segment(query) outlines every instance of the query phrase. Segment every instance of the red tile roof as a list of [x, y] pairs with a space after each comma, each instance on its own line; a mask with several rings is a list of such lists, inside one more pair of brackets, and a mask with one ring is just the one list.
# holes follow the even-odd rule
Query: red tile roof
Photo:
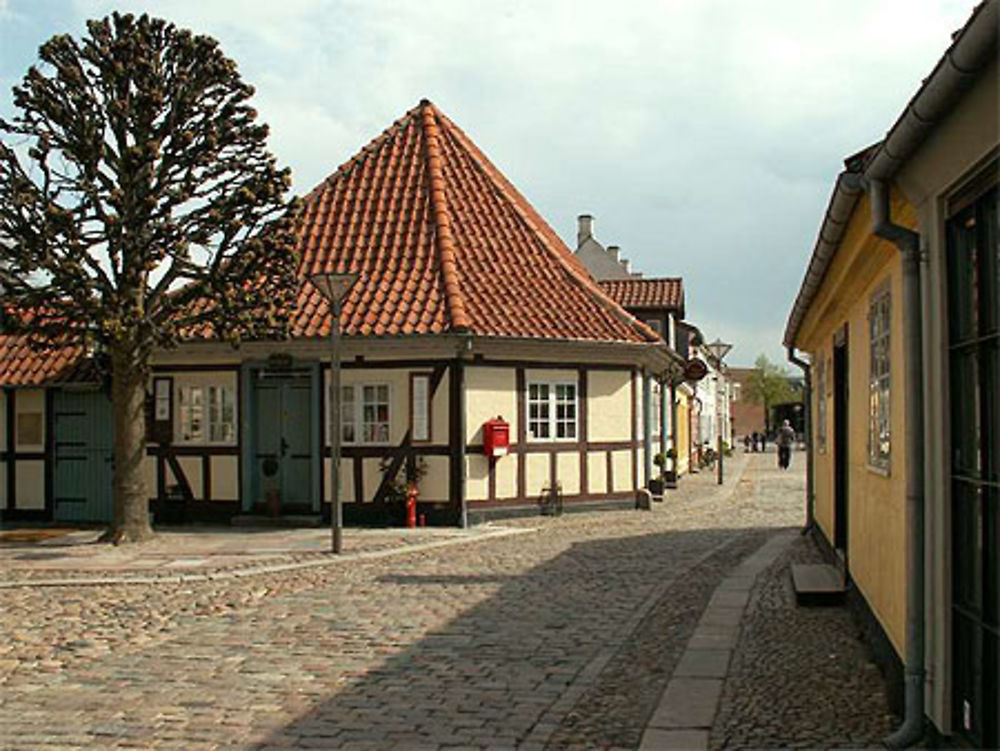
[[683, 318], [684, 298], [682, 278], [635, 278], [627, 279], [603, 280], [599, 282], [602, 289], [622, 307], [633, 309], [641, 308], [674, 309], [680, 311]]
[[[566, 246], [524, 198], [456, 125], [425, 100], [382, 133], [307, 196], [300, 238], [301, 278], [322, 271], [359, 272], [359, 279], [344, 302], [341, 324], [346, 335], [385, 336], [466, 331], [481, 336], [632, 342], [657, 342], [655, 333], [632, 318], [604, 294]], [[320, 337], [329, 333], [329, 310], [320, 293], [305, 283], [293, 319], [293, 337]]]
[[37, 350], [32, 348], [25, 336], [0, 336], [0, 386], [19, 387], [37, 387], [53, 384], [96, 380], [96, 373], [90, 360], [83, 357], [83, 346], [69, 346], [47, 350]]

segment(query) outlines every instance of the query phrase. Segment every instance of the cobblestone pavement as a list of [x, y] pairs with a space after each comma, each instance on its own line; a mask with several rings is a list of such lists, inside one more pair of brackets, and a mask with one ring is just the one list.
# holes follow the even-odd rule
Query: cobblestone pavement
[[881, 742], [901, 721], [889, 712], [883, 681], [876, 666], [868, 659], [848, 610], [841, 607], [797, 607], [787, 568], [793, 562], [823, 562], [812, 539], [800, 536], [760, 577], [750, 600], [710, 738], [710, 749], [883, 747]]
[[0, 591], [0, 743], [5, 748], [333, 748], [554, 747], [634, 748], [693, 625], [721, 575], [777, 529], [801, 524], [802, 473], [770, 471], [774, 456], [735, 456], [721, 490], [707, 473], [682, 479], [681, 488], [651, 511], [603, 512], [514, 521], [507, 526], [538, 528], [530, 533], [354, 561], [348, 566], [313, 568], [218, 581], [97, 586], [22, 587]]

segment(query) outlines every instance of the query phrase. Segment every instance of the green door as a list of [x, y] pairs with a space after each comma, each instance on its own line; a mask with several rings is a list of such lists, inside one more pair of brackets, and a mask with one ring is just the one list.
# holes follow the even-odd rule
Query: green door
[[285, 512], [304, 513], [311, 510], [313, 485], [311, 383], [308, 373], [301, 377], [291, 376], [282, 378], [270, 377], [258, 378], [254, 392], [255, 454], [254, 460], [259, 503], [266, 503], [269, 497], [276, 493]]
[[60, 391], [53, 394], [53, 486], [54, 519], [58, 521], [110, 522], [112, 512], [112, 418], [110, 401], [103, 391]]

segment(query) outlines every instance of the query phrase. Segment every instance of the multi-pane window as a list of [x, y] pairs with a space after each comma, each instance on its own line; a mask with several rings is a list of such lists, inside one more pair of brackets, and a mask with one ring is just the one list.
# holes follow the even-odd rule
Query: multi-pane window
[[870, 350], [869, 373], [869, 463], [873, 466], [881, 468], [889, 468], [891, 442], [890, 419], [890, 345], [891, 299], [889, 287], [885, 285], [871, 297], [869, 311], [869, 336]]
[[343, 443], [355, 443], [357, 439], [355, 390], [353, 386], [342, 386], [340, 407], [341, 417], [341, 439]]
[[390, 401], [389, 386], [384, 384], [377, 385], [365, 385], [361, 387], [361, 439], [363, 443], [389, 443], [389, 429]]
[[201, 442], [204, 438], [204, 432], [203, 428], [204, 416], [203, 389], [199, 386], [184, 386], [179, 389], [180, 431], [182, 442]]
[[555, 438], [560, 439], [576, 438], [577, 413], [576, 388], [575, 384], [556, 384], [554, 388], [555, 400]]
[[179, 388], [179, 417], [181, 441], [191, 443], [207, 442], [212, 443], [234, 443], [236, 439], [236, 419], [235, 390], [229, 386], [210, 385], [208, 386], [183, 386]]
[[552, 438], [551, 424], [550, 385], [542, 383], [531, 383], [528, 388], [528, 429], [531, 438], [542, 439]]
[[577, 437], [577, 385], [572, 383], [531, 383], [528, 387], [528, 431], [531, 438], [538, 439], [573, 439]]
[[235, 396], [232, 388], [216, 386], [209, 386], [207, 390], [208, 396], [208, 417], [209, 441], [215, 443], [231, 443], [235, 441]]

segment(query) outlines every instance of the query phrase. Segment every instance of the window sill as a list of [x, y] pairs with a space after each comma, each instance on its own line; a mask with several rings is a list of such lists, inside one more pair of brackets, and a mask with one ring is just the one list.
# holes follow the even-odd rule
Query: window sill
[[891, 470], [890, 466], [884, 466], [874, 465], [868, 462], [867, 468], [870, 473], [878, 475], [884, 477], [891, 477]]

